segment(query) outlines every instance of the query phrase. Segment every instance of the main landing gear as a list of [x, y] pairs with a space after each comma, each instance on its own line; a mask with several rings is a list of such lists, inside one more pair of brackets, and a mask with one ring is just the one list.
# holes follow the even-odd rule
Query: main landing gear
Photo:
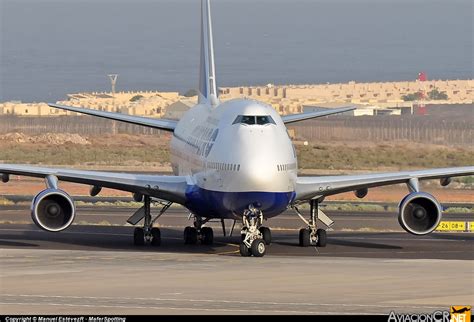
[[256, 257], [264, 257], [266, 250], [266, 245], [271, 245], [271, 232], [269, 228], [262, 226], [264, 217], [261, 211], [256, 209], [253, 205], [249, 205], [248, 209], [246, 209], [243, 215], [243, 226], [241, 232], [241, 242], [239, 247], [241, 256], [248, 257], [252, 255]]
[[201, 217], [194, 216], [194, 227], [189, 226], [185, 228], [184, 233], [184, 240], [185, 244], [196, 244], [200, 240], [202, 245], [213, 245], [213, 240], [214, 235], [213, 233], [213, 229], [209, 227], [201, 227], [210, 220], [208, 219], [203, 220]]
[[297, 214], [308, 226], [307, 228], [302, 228], [299, 232], [299, 245], [302, 247], [307, 247], [313, 245], [320, 247], [326, 247], [327, 241], [326, 230], [317, 228], [317, 221], [319, 213], [324, 217], [324, 221], [330, 226], [334, 223], [323, 213], [318, 208], [318, 200], [313, 198], [310, 202], [310, 220], [306, 221], [297, 208], [295, 206], [294, 208]]
[[[144, 206], [137, 210], [127, 221], [131, 224], [136, 225], [142, 218], [144, 221], [143, 228], [137, 226], [134, 230], [134, 245], [139, 246], [144, 246], [145, 244], [149, 244], [152, 246], [161, 246], [161, 233], [159, 228], [153, 226], [154, 222], [171, 206], [172, 202], [158, 202], [163, 206], [161, 210], [157, 216], [153, 219], [151, 215], [151, 207], [150, 209], [151, 200], [150, 196], [143, 196], [141, 199], [143, 200]], [[139, 197], [134, 196], [135, 200]]]

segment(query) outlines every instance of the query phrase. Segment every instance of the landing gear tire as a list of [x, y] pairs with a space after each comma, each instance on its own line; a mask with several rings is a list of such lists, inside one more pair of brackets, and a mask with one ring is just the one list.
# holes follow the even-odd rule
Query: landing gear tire
[[304, 247], [308, 247], [310, 244], [310, 230], [308, 229], [304, 229], [304, 228], [299, 230], [299, 246]]
[[152, 235], [151, 244], [153, 246], [160, 246], [161, 244], [161, 233], [159, 229], [160, 228], [153, 227], [151, 230], [151, 237]]
[[250, 257], [252, 254], [251, 249], [248, 248], [245, 244], [241, 242], [239, 247], [240, 253], [242, 257]]
[[185, 244], [196, 244], [198, 239], [198, 233], [196, 229], [196, 228], [188, 226], [188, 227], [185, 228], [184, 233], [184, 240]]
[[327, 242], [327, 238], [326, 231], [323, 229], [317, 229], [317, 233], [316, 231], [317, 237], [317, 241], [316, 246], [321, 247], [326, 247]]
[[201, 243], [204, 245], [212, 245], [213, 243], [213, 229], [209, 227], [205, 227], [201, 228]]
[[263, 239], [257, 239], [252, 242], [251, 251], [252, 255], [255, 257], [263, 257], [265, 254], [266, 249], [265, 242]]
[[137, 246], [143, 246], [145, 245], [145, 241], [144, 232], [143, 228], [136, 227], [134, 230], [134, 245]]
[[260, 227], [259, 229], [262, 235], [266, 245], [271, 245], [271, 230], [267, 227]]

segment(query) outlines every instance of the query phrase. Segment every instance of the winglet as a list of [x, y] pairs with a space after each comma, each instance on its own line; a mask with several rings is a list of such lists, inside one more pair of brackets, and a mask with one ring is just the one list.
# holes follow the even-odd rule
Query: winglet
[[212, 27], [210, 8], [210, 0], [201, 0], [201, 44], [200, 65], [199, 88], [200, 95], [199, 96], [199, 104], [209, 104], [216, 107], [219, 103], [216, 83], [214, 57]]

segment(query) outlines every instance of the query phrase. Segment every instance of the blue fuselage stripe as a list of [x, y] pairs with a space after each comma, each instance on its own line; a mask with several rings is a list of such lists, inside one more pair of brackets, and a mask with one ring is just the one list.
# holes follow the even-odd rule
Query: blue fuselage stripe
[[295, 196], [295, 192], [224, 192], [207, 190], [194, 185], [188, 187], [186, 193], [186, 202], [185, 206], [197, 216], [216, 218], [237, 218], [241, 216], [249, 204], [258, 204], [266, 218], [275, 216], [286, 210], [288, 205], [292, 202]]

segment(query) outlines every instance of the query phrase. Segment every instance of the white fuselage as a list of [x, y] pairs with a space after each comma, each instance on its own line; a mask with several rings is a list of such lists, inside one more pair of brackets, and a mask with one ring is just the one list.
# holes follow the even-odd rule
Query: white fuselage
[[199, 216], [226, 218], [240, 216], [245, 208], [251, 203], [260, 207], [268, 217], [283, 212], [294, 197], [295, 184], [297, 175], [297, 160], [295, 151], [284, 124], [279, 115], [272, 107], [260, 102], [244, 99], [237, 99], [225, 102], [216, 107], [205, 105], [197, 105], [189, 110], [180, 120], [174, 132], [171, 144], [171, 163], [175, 174], [189, 177], [187, 197], [188, 201], [187, 207]]

